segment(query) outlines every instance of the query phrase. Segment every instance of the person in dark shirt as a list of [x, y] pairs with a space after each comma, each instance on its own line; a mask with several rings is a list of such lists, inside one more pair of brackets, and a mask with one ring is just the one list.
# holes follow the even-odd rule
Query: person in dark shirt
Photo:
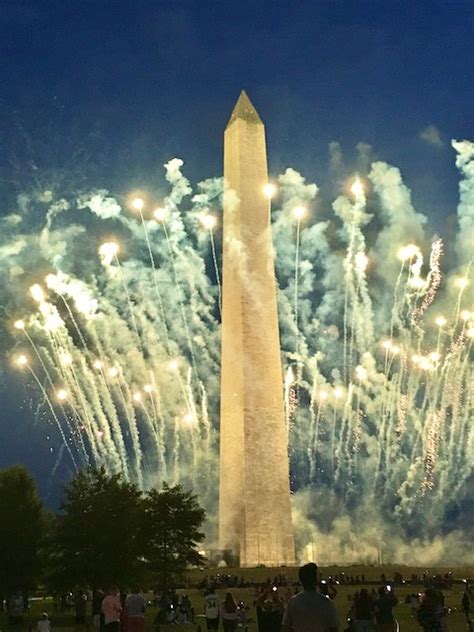
[[86, 625], [87, 598], [87, 596], [83, 590], [79, 590], [75, 595], [74, 599], [75, 615], [75, 619], [76, 625]]
[[441, 592], [433, 588], [427, 588], [422, 598], [420, 606], [417, 613], [418, 621], [424, 632], [444, 632], [445, 628], [445, 619], [444, 598]]
[[374, 604], [372, 599], [367, 590], [368, 589], [362, 588], [355, 600], [354, 607], [355, 629], [359, 632], [370, 632], [373, 628], [373, 620]]
[[375, 608], [376, 632], [393, 632], [394, 628], [395, 620], [393, 613], [393, 608], [398, 604], [398, 600], [394, 595], [391, 586], [381, 587], [378, 590], [378, 598], [374, 604]]

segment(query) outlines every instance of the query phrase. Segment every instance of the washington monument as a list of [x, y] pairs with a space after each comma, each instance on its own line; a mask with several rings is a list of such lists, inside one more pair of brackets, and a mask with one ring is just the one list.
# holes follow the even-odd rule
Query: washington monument
[[224, 199], [221, 384], [219, 548], [230, 550], [239, 557], [241, 566], [292, 564], [295, 560], [294, 539], [291, 518], [287, 432], [285, 423], [274, 261], [270, 217], [270, 202], [263, 190], [268, 181], [264, 124], [246, 94], [242, 90], [225, 131], [224, 144], [224, 167], [225, 189]]

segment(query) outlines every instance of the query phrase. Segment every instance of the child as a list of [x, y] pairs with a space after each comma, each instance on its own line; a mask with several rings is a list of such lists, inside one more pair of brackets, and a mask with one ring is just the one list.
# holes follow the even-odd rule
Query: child
[[37, 623], [37, 632], [51, 632], [51, 624], [47, 613], [43, 613], [40, 619]]

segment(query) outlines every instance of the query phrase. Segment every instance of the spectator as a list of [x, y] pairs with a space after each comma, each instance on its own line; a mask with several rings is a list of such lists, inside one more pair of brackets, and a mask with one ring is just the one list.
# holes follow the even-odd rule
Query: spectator
[[466, 585], [464, 594], [463, 595], [461, 602], [462, 609], [465, 615], [466, 619], [466, 620], [469, 624], [470, 621], [470, 615], [471, 599], [471, 595], [470, 597], [468, 586]]
[[409, 602], [412, 615], [413, 618], [417, 619], [418, 612], [420, 605], [420, 595], [416, 593], [412, 593], [409, 598]]
[[208, 631], [217, 630], [219, 626], [219, 602], [218, 597], [216, 593], [214, 585], [211, 585], [205, 594], [204, 601], [204, 612], [206, 619], [207, 629]]
[[20, 593], [16, 593], [10, 597], [7, 602], [7, 608], [8, 618], [10, 625], [20, 625], [23, 619], [24, 603], [23, 597]]
[[127, 632], [143, 632], [144, 628], [145, 614], [145, 602], [144, 598], [137, 588], [134, 588], [126, 598], [125, 605], [127, 612]]
[[420, 606], [418, 610], [418, 621], [424, 632], [446, 632], [445, 620], [444, 599], [441, 592], [433, 588], [427, 588], [423, 596], [422, 597]]
[[259, 598], [256, 605], [258, 628], [258, 632], [280, 632], [283, 610], [282, 605], [278, 599], [278, 597], [275, 592], [274, 595], [264, 594]]
[[231, 593], [227, 592], [220, 611], [223, 624], [224, 632], [234, 632], [237, 627], [239, 618], [238, 607]]
[[368, 593], [367, 589], [363, 588], [357, 596], [354, 603], [354, 608], [355, 628], [356, 632], [372, 632], [373, 626], [374, 605], [371, 597]]
[[51, 632], [51, 626], [49, 618], [47, 613], [43, 613], [40, 619], [37, 623], [37, 632]]
[[329, 583], [325, 580], [321, 580], [319, 583], [319, 592], [324, 595], [328, 597], [332, 600], [336, 599], [337, 594], [337, 590], [333, 584]]
[[75, 595], [74, 601], [75, 615], [75, 622], [77, 626], [81, 626], [86, 624], [87, 599], [87, 595], [85, 594], [83, 590], [79, 590]]
[[104, 628], [106, 632], [118, 632], [120, 623], [120, 614], [122, 610], [122, 607], [118, 596], [119, 592], [117, 588], [113, 586], [110, 590], [108, 595], [103, 599], [101, 609], [104, 616]]
[[285, 609], [282, 621], [282, 632], [338, 632], [339, 627], [336, 609], [332, 601], [317, 591], [318, 580], [316, 564], [311, 563], [299, 568], [299, 578], [304, 590], [291, 598]]
[[98, 630], [102, 630], [104, 623], [103, 624], [102, 602], [104, 597], [103, 593], [99, 590], [100, 591], [94, 591], [92, 598], [92, 609], [93, 625], [94, 629]]
[[374, 602], [375, 609], [376, 631], [379, 632], [393, 632], [395, 620], [393, 614], [393, 608], [397, 605], [398, 601], [393, 592], [390, 586], [385, 587], [380, 587], [378, 590], [379, 598]]

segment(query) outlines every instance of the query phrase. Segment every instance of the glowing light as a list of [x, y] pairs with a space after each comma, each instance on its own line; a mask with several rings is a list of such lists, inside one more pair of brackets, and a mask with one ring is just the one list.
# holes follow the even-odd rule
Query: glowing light
[[53, 289], [58, 286], [58, 282], [57, 284], [58, 279], [57, 275], [51, 273], [45, 276], [45, 282], [47, 286], [47, 287]]
[[98, 370], [102, 370], [104, 365], [103, 366], [103, 362], [101, 360], [97, 360], [93, 362], [93, 367]]
[[165, 208], [161, 207], [160, 207], [156, 209], [155, 210], [153, 214], [153, 215], [156, 220], [162, 222], [165, 220], [167, 212]]
[[68, 396], [68, 392], [64, 389], [60, 389], [56, 392], [56, 396], [58, 400], [62, 401], [66, 400]]
[[277, 188], [275, 184], [271, 183], [267, 183], [263, 188], [263, 192], [264, 194], [267, 199], [271, 199], [275, 196], [277, 192]]
[[292, 384], [293, 384], [294, 380], [295, 379], [293, 370], [291, 366], [289, 366], [286, 372], [284, 381], [285, 389], [289, 389]]
[[171, 371], [175, 371], [178, 369], [179, 365], [178, 361], [176, 360], [170, 360], [168, 363], [168, 367]]
[[113, 378], [117, 377], [119, 372], [117, 367], [110, 367], [108, 371], [108, 375], [112, 378]]
[[293, 209], [293, 214], [296, 219], [299, 220], [303, 219], [306, 216], [307, 212], [307, 208], [303, 206], [298, 206], [294, 208]]
[[398, 252], [398, 258], [402, 261], [406, 261], [411, 259], [420, 254], [420, 249], [414, 244], [409, 244], [400, 248]]
[[356, 376], [359, 381], [363, 381], [367, 379], [368, 375], [368, 374], [367, 370], [362, 366], [360, 365], [355, 368], [355, 372]]
[[399, 346], [395, 345], [394, 344], [391, 348], [391, 352], [393, 355], [397, 355], [399, 354], [401, 350]]
[[433, 369], [433, 366], [430, 361], [426, 358], [422, 357], [420, 360], [419, 364], [420, 368], [424, 370], [429, 371]]
[[38, 302], [43, 302], [45, 299], [45, 295], [43, 290], [39, 284], [35, 284], [30, 287], [30, 293], [33, 299]]
[[117, 242], [112, 241], [110, 242], [104, 242], [100, 247], [98, 252], [101, 259], [104, 265], [110, 265], [115, 257], [116, 257], [120, 249]]
[[417, 276], [410, 279], [408, 285], [409, 283], [409, 286], [415, 289], [421, 289], [425, 287], [426, 283], [426, 281], [420, 277]]
[[435, 318], [435, 324], [439, 327], [443, 327], [446, 325], [447, 321], [447, 319], [443, 316], [441, 315]]
[[144, 391], [148, 394], [152, 393], [153, 391], [153, 385], [151, 384], [145, 384], [144, 387]]
[[429, 354], [429, 358], [434, 362], [438, 362], [439, 361], [441, 356], [440, 355], [438, 352], [432, 352]]
[[142, 399], [142, 394], [139, 392], [135, 392], [132, 397], [133, 399], [136, 403], [140, 403]]
[[340, 387], [336, 387], [334, 390], [334, 397], [337, 399], [341, 399], [343, 396], [343, 389]]
[[391, 340], [387, 340], [389, 339], [382, 341], [381, 345], [384, 349], [389, 350], [392, 348], [392, 344]]
[[355, 265], [357, 269], [360, 273], [365, 271], [367, 267], [369, 262], [369, 258], [364, 254], [366, 253], [358, 252], [355, 256]]
[[14, 327], [19, 330], [21, 330], [25, 329], [25, 322], [21, 319], [14, 321]]
[[29, 361], [27, 356], [23, 354], [20, 354], [15, 360], [15, 362], [18, 366], [22, 367], [27, 365]]
[[422, 358], [420, 355], [416, 354], [415, 353], [412, 357], [412, 360], [414, 364], [418, 364]]
[[194, 416], [190, 413], [186, 413], [183, 417], [183, 420], [188, 424], [193, 424], [195, 420]]
[[468, 321], [471, 317], [472, 316], [471, 312], [467, 310], [463, 310], [462, 312], [461, 310], [460, 316], [463, 321]]
[[467, 332], [466, 331], [468, 337], [473, 338], [474, 338], [474, 327], [472, 327], [468, 329]]
[[71, 354], [67, 353], [62, 353], [60, 356], [60, 361], [62, 365], [63, 366], [67, 366], [71, 365], [73, 360]]
[[325, 391], [320, 391], [319, 395], [319, 399], [322, 401], [326, 401], [328, 398], [328, 393]]
[[364, 187], [362, 181], [358, 178], [357, 177], [351, 187], [351, 192], [356, 196], [360, 196], [364, 194]]
[[54, 331], [58, 329], [62, 326], [63, 322], [59, 314], [53, 311], [52, 313], [50, 312], [46, 315], [44, 324], [46, 331]]
[[204, 215], [200, 217], [200, 218], [201, 223], [205, 229], [211, 230], [216, 226], [217, 220], [215, 216], [211, 215]]
[[144, 207], [145, 203], [142, 197], [137, 197], [132, 200], [132, 207], [136, 210], [137, 210], [141, 211]]
[[456, 279], [455, 283], [457, 287], [461, 288], [459, 289], [464, 289], [469, 283], [468, 279], [464, 277], [459, 277], [461, 278]]

